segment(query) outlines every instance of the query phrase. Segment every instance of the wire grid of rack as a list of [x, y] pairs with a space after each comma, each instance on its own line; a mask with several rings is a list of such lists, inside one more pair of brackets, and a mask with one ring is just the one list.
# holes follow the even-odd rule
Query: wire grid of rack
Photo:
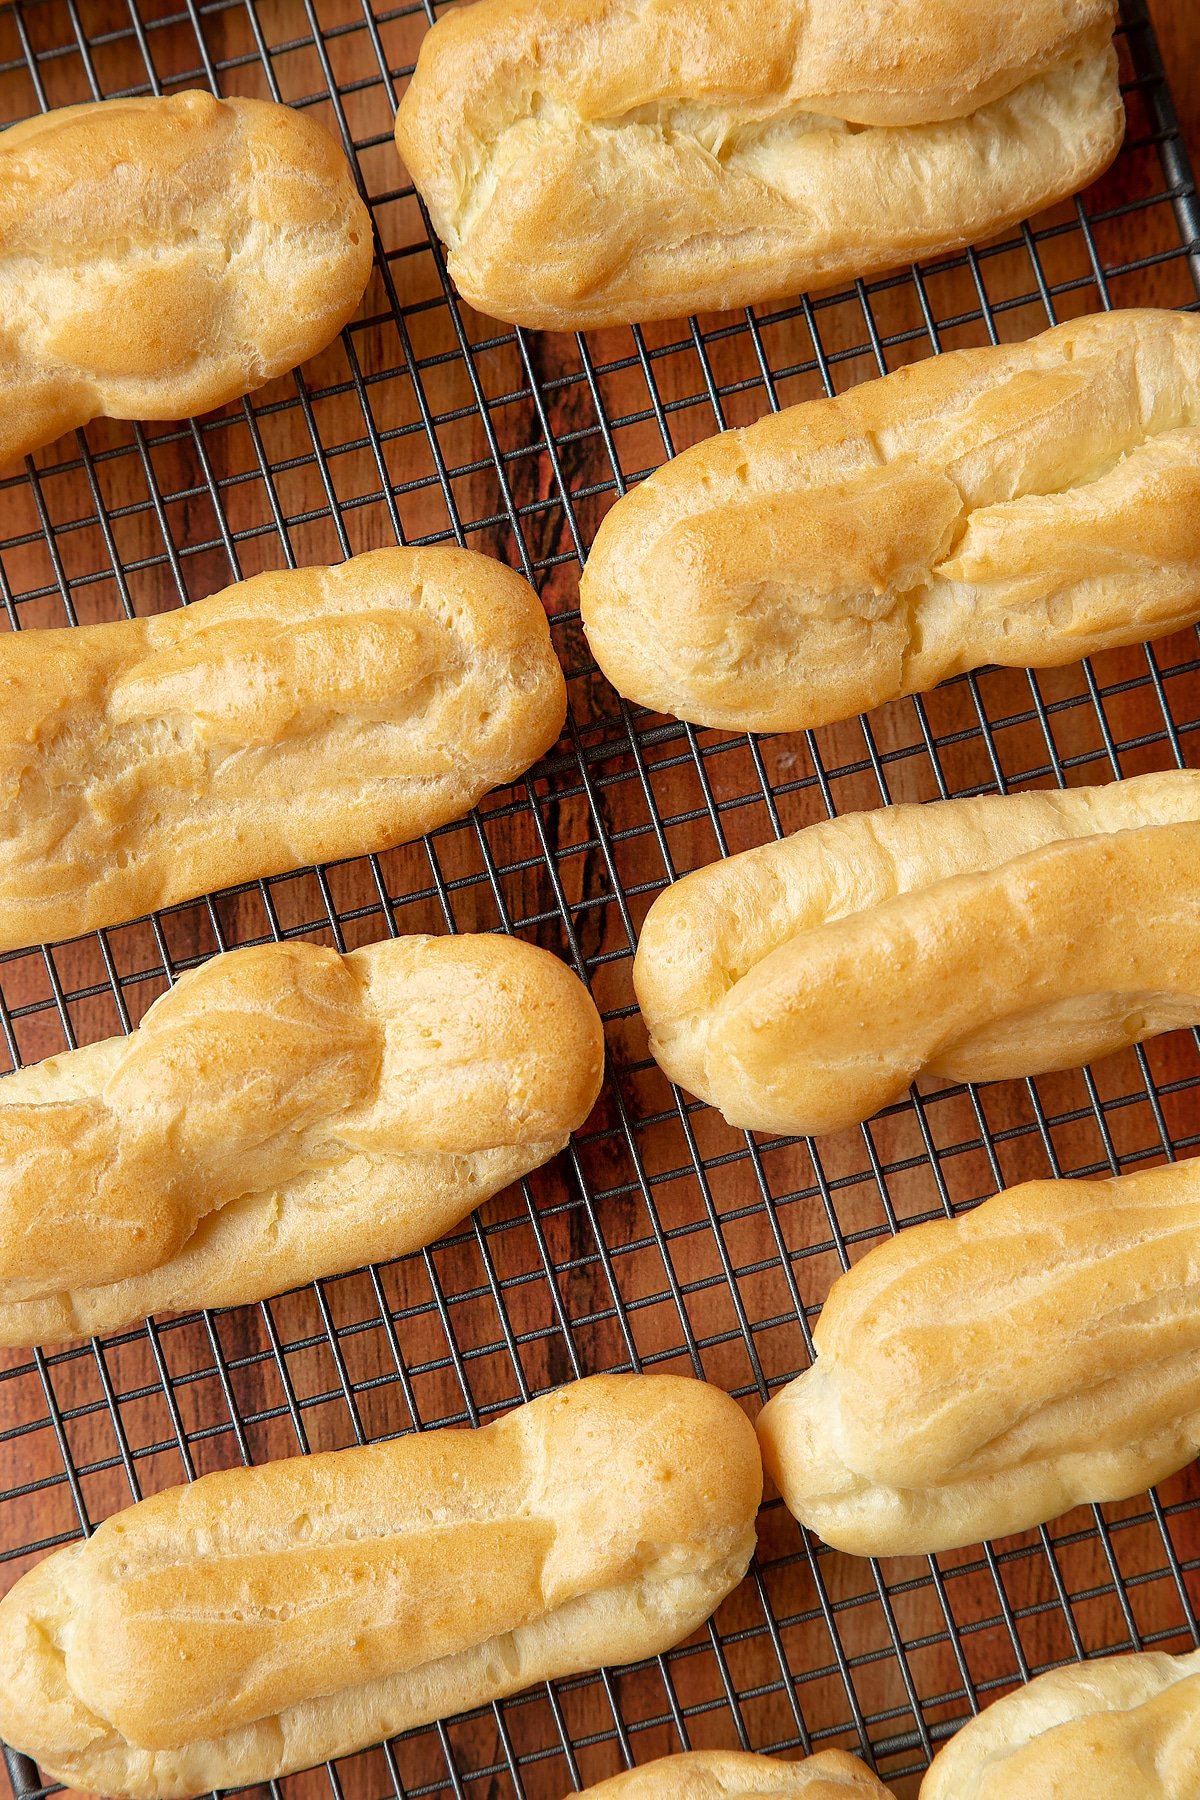
[[[331, 560], [383, 543], [456, 540], [506, 557], [542, 589], [573, 698], [567, 738], [527, 779], [421, 845], [239, 889], [129, 927], [0, 960], [0, 1024], [14, 1065], [132, 1026], [173, 977], [220, 948], [287, 935], [352, 946], [398, 930], [508, 929], [547, 945], [584, 972], [606, 1017], [611, 1068], [600, 1107], [567, 1154], [421, 1255], [248, 1308], [160, 1321], [75, 1348], [9, 1355], [0, 1374], [0, 1549], [6, 1580], [131, 1499], [216, 1467], [487, 1417], [554, 1384], [603, 1368], [662, 1368], [707, 1375], [751, 1407], [809, 1361], [811, 1321], [837, 1272], [896, 1226], [967, 1205], [1022, 1176], [1117, 1170], [1196, 1148], [1200, 1042], [1181, 1032], [1087, 1071], [991, 1088], [923, 1093], [858, 1130], [807, 1143], [742, 1135], [668, 1085], [649, 1060], [628, 977], [637, 928], [653, 896], [679, 872], [836, 811], [912, 798], [1094, 780], [1198, 761], [1200, 650], [1195, 632], [1041, 676], [991, 671], [804, 738], [760, 739], [696, 730], [625, 707], [591, 668], [576, 611], [577, 564], [611, 499], [677, 449], [720, 428], [947, 347], [1027, 336], [1053, 320], [1111, 304], [1195, 305], [1200, 286], [1200, 210], [1145, 7], [1128, 0], [1120, 40], [1131, 131], [1121, 159], [1099, 187], [992, 246], [827, 297], [674, 326], [549, 338], [499, 328], [460, 307], [390, 140], [393, 111], [433, 7], [330, 0], [36, 0], [0, 9], [0, 120], [97, 97], [199, 85], [315, 108], [352, 154], [379, 233], [377, 268], [359, 319], [323, 357], [244, 403], [179, 427], [101, 424], [53, 446], [0, 488], [0, 592], [10, 627], [87, 622], [176, 605], [269, 566]], [[857, 1750], [907, 1795], [940, 1740], [1002, 1688], [1056, 1663], [1109, 1649], [1200, 1644], [1200, 1482], [1190, 1470], [1147, 1498], [1089, 1510], [992, 1547], [876, 1565], [827, 1552], [768, 1503], [755, 1569], [703, 1634], [652, 1665], [566, 1680], [278, 1785], [295, 1794], [517, 1796], [543, 1800], [679, 1746]], [[14, 1790], [35, 1792], [39, 1772], [9, 1752]]]

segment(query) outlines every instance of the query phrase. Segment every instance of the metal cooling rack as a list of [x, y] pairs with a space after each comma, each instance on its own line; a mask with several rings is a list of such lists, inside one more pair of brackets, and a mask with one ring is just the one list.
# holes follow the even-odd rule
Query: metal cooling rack
[[[578, 561], [612, 496], [698, 436], [946, 347], [1029, 335], [1055, 319], [1113, 304], [1195, 305], [1200, 288], [1200, 208], [1142, 0], [1125, 5], [1121, 45], [1131, 132], [1121, 159], [1099, 187], [998, 244], [833, 296], [677, 326], [552, 339], [498, 328], [460, 308], [391, 144], [391, 116], [433, 8], [328, 0], [43, 0], [0, 8], [0, 120], [79, 100], [199, 84], [315, 108], [351, 152], [379, 232], [377, 269], [361, 317], [324, 356], [242, 404], [181, 427], [102, 425], [52, 446], [0, 489], [0, 593], [11, 627], [113, 618], [186, 601], [264, 567], [337, 559], [380, 543], [458, 541], [505, 556], [541, 587], [573, 694], [568, 735], [556, 754], [465, 822], [406, 850], [244, 887], [126, 928], [0, 960], [0, 1023], [13, 1065], [129, 1027], [174, 976], [224, 946], [299, 935], [349, 947], [397, 930], [508, 929], [547, 944], [585, 973], [606, 1016], [611, 1068], [602, 1104], [569, 1153], [424, 1254], [251, 1307], [160, 1322], [62, 1351], [10, 1354], [0, 1374], [0, 1554], [7, 1579], [133, 1498], [216, 1467], [488, 1416], [551, 1385], [601, 1368], [670, 1368], [707, 1375], [754, 1406], [808, 1361], [809, 1325], [838, 1270], [898, 1224], [952, 1210], [1031, 1174], [1111, 1171], [1196, 1148], [1200, 1042], [1183, 1032], [1082, 1073], [915, 1097], [859, 1130], [806, 1143], [744, 1136], [669, 1087], [648, 1058], [628, 979], [635, 932], [653, 895], [679, 871], [837, 811], [895, 800], [1109, 778], [1199, 760], [1200, 650], [1195, 632], [1044, 675], [985, 672], [847, 725], [796, 738], [748, 739], [656, 719], [621, 704], [589, 665], [574, 603]], [[908, 1795], [938, 1741], [1003, 1687], [1061, 1661], [1116, 1648], [1200, 1644], [1200, 1482], [1190, 1470], [1147, 1498], [1073, 1513], [1046, 1529], [954, 1555], [871, 1564], [827, 1552], [769, 1504], [754, 1572], [693, 1643], [639, 1669], [570, 1679], [278, 1785], [295, 1795], [548, 1799], [680, 1745], [856, 1749]], [[8, 1755], [15, 1793], [41, 1792], [33, 1765]]]

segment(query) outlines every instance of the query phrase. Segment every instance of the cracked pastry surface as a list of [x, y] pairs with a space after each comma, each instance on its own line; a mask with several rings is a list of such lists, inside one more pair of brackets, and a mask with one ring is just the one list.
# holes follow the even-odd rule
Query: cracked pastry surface
[[1099, 1658], [1045, 1674], [991, 1704], [959, 1730], [938, 1753], [920, 1788], [920, 1800], [1081, 1800], [1193, 1800], [1200, 1789], [1200, 1651], [1176, 1657], [1156, 1651]]
[[662, 1758], [584, 1789], [585, 1800], [709, 1800], [749, 1800], [758, 1795], [767, 1800], [890, 1800], [889, 1792], [860, 1760], [844, 1752], [830, 1749], [797, 1761], [742, 1752], [714, 1751], [688, 1752]]
[[1124, 133], [1110, 0], [1026, 0], [1016, 16], [967, 0], [739, 0], [719, 8], [687, 0], [479, 0], [444, 15], [426, 36], [396, 120], [397, 147], [447, 249], [449, 270], [464, 297], [485, 314], [535, 328], [571, 330], [734, 307], [837, 282], [993, 234], [1086, 184], [1113, 160]]
[[1194, 874], [1200, 852], [1200, 771], [1173, 771], [1087, 788], [900, 805], [836, 818], [698, 870], [660, 894], [645, 919], [635, 960], [634, 985], [656, 1060], [671, 1079], [720, 1109], [731, 1125], [809, 1135], [855, 1125], [899, 1098], [922, 1074], [952, 1082], [984, 1082], [1079, 1066], [1151, 1035], [1200, 1022], [1200, 900]]
[[565, 717], [565, 685], [539, 598], [519, 576], [491, 558], [454, 548], [368, 551], [340, 565], [259, 575], [182, 609], [114, 624], [12, 633], [0, 639], [0, 950], [116, 924], [218, 887], [397, 845], [467, 813], [488, 790], [514, 780], [555, 742]]
[[1008, 1190], [962, 1216], [910, 1227], [873, 1249], [833, 1284], [814, 1334], [817, 1361], [770, 1400], [757, 1419], [764, 1461], [794, 1516], [835, 1547], [862, 1556], [924, 1554], [982, 1542], [1055, 1519], [1080, 1503], [1119, 1500], [1142, 1492], [1192, 1461], [1200, 1447], [1200, 1161], [1190, 1161], [1102, 1181], [1036, 1181]]
[[253, 389], [322, 350], [356, 311], [373, 263], [371, 223], [341, 149], [316, 120], [280, 104], [188, 91], [163, 98], [118, 99], [60, 109], [7, 128], [0, 142], [0, 467], [97, 416], [130, 419], [175, 419], [210, 410]]
[[806, 729], [845, 718], [986, 664], [1046, 667], [1176, 630], [1200, 618], [1200, 317], [1148, 310], [1108, 313], [1065, 324], [1019, 345], [946, 353], [826, 400], [811, 401], [700, 443], [664, 466], [615, 504], [600, 526], [581, 583], [582, 614], [593, 655], [618, 692], [640, 704], [708, 726], [773, 731]]
[[42, 1343], [123, 1327], [153, 1312], [250, 1302], [311, 1280], [410, 1252], [440, 1236], [491, 1195], [556, 1154], [592, 1109], [601, 1084], [605, 1046], [599, 1017], [583, 984], [551, 953], [506, 936], [400, 937], [342, 955], [305, 943], [274, 943], [221, 954], [187, 974], [152, 1006], [137, 1031], [32, 1065], [0, 1081], [0, 1344]]
[[611, 1375], [579, 1380], [478, 1430], [438, 1429], [379, 1444], [209, 1475], [114, 1514], [89, 1539], [55, 1552], [21, 1579], [0, 1605], [0, 1732], [74, 1788], [158, 1800], [268, 1780], [557, 1676], [650, 1656], [670, 1648], [702, 1623], [740, 1580], [753, 1552], [762, 1474], [753, 1429], [734, 1401], [706, 1383], [667, 1376]]

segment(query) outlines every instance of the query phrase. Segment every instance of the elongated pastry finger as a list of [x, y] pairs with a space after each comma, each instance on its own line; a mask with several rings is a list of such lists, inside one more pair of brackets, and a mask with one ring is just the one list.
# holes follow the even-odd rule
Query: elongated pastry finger
[[584, 1789], [585, 1800], [751, 1800], [751, 1796], [764, 1796], [771, 1800], [889, 1800], [889, 1792], [860, 1760], [836, 1749], [796, 1761], [741, 1752], [713, 1751], [692, 1752], [666, 1757]]
[[0, 1734], [70, 1786], [137, 1800], [162, 1800], [271, 1779], [556, 1676], [661, 1653], [700, 1625], [742, 1577], [753, 1551], [762, 1475], [753, 1430], [733, 1400], [704, 1383], [667, 1376], [596, 1376], [529, 1403], [479, 1431], [440, 1430], [380, 1444], [216, 1474], [144, 1501], [110, 1519], [88, 1540], [56, 1552], [19, 1581], [0, 1606]]
[[535, 328], [571, 330], [738, 306], [848, 279], [987, 236], [1085, 185], [1113, 159], [1124, 133], [1110, 0], [1030, 0], [1002, 12], [968, 0], [844, 0], [660, 0], [649, 8], [611, 0], [482, 0], [445, 13], [425, 38], [396, 122], [396, 144], [448, 250], [449, 270], [463, 295], [483, 312]]
[[354, 314], [365, 288], [372, 263], [371, 223], [341, 150], [317, 120], [282, 105], [189, 91], [162, 98], [130, 98], [69, 107], [17, 124], [0, 134], [0, 467], [94, 417], [171, 420], [214, 408], [289, 370], [326, 346]]
[[590, 1112], [601, 1083], [604, 1052], [602, 1023], [582, 983], [550, 953], [505, 936], [399, 937], [342, 956], [308, 944], [273, 944], [217, 955], [155, 1002], [136, 1032], [30, 1066], [0, 1082], [0, 1343], [39, 1343], [123, 1327], [153, 1312], [252, 1301], [314, 1279], [410, 1252], [431, 1241], [504, 1186], [553, 1157]]
[[719, 1108], [732, 1124], [768, 1131], [817, 1134], [860, 1122], [896, 1099], [922, 1074], [954, 1081], [991, 1081], [1075, 1066], [1155, 1034], [1200, 1021], [1200, 772], [1178, 771], [1087, 789], [944, 801], [844, 816], [694, 872], [660, 895], [646, 916], [633, 978], [655, 1057], [671, 1078]]
[[491, 788], [512, 781], [555, 742], [565, 715], [565, 686], [538, 597], [518, 575], [490, 558], [454, 548], [375, 550], [336, 566], [261, 575], [180, 610], [113, 624], [10, 634], [0, 641], [0, 948], [7, 949], [122, 922], [221, 886], [392, 846], [465, 814]]
[[708, 726], [767, 731], [801, 730], [848, 717], [986, 664], [1047, 667], [1174, 630], [1200, 619], [1200, 318], [1162, 311], [1127, 311], [1074, 321], [1019, 345], [961, 351], [926, 360], [831, 400], [811, 401], [700, 443], [664, 466], [615, 504], [599, 529], [581, 581], [582, 614], [593, 654], [618, 691], [638, 703]]
[[1200, 1451], [1200, 1160], [1104, 1181], [1041, 1181], [1018, 1186], [961, 1217], [914, 1226], [871, 1251], [833, 1285], [814, 1334], [817, 1361], [771, 1400], [757, 1420], [764, 1460], [792, 1513], [835, 1547], [865, 1556], [926, 1553], [978, 1542], [1046, 1522], [1080, 1503], [1124, 1499], [1185, 1466]]
[[940, 1749], [921, 1785], [920, 1800], [1192, 1800], [1200, 1790], [1200, 1652], [1179, 1656], [1151, 1652], [1100, 1658], [1045, 1674], [983, 1709]]

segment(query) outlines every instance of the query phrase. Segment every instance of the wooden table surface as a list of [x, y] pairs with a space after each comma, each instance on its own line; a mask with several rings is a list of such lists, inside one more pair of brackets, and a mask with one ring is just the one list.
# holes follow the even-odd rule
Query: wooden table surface
[[1171, 77], [1175, 104], [1183, 135], [1195, 162], [1200, 144], [1200, 10], [1192, 0], [1149, 0], [1149, 7], [1158, 36], [1164, 64]]
[[[557, 468], [545, 448], [516, 344], [465, 314], [479, 387], [500, 399], [492, 412], [509, 488], [568, 669], [581, 741], [595, 749], [590, 801], [566, 758], [484, 808], [483, 821], [380, 859], [400, 931], [514, 922], [531, 939], [586, 957], [618, 1074], [577, 1150], [588, 1206], [565, 1158], [433, 1255], [298, 1296], [53, 1358], [43, 1376], [19, 1353], [0, 1396], [0, 1543], [7, 1582], [36, 1558], [13, 1551], [57, 1540], [187, 1473], [405, 1429], [407, 1389], [423, 1422], [465, 1418], [464, 1385], [483, 1417], [529, 1391], [628, 1359], [616, 1288], [639, 1354], [661, 1368], [700, 1369], [757, 1408], [760, 1391], [804, 1363], [795, 1294], [812, 1317], [841, 1265], [889, 1229], [875, 1168], [901, 1221], [938, 1210], [934, 1165], [952, 1204], [1048, 1169], [1103, 1169], [1108, 1151], [1081, 1074], [1038, 1082], [1046, 1131], [1018, 1083], [984, 1090], [982, 1105], [998, 1151], [991, 1162], [969, 1100], [958, 1097], [805, 1147], [747, 1143], [709, 1113], [683, 1113], [652, 1066], [631, 1001], [628, 935], [665, 879], [663, 844], [680, 872], [717, 855], [716, 816], [731, 850], [771, 835], [761, 780], [772, 783], [784, 830], [821, 816], [817, 754], [841, 808], [879, 804], [881, 769], [893, 800], [937, 794], [925, 727], [950, 791], [994, 782], [993, 753], [1014, 782], [1047, 769], [1047, 734], [1076, 781], [1112, 772], [1081, 670], [1056, 671], [1038, 684], [1048, 712], [1038, 718], [1023, 674], [989, 675], [980, 686], [990, 718], [1008, 720], [988, 747], [966, 686], [938, 691], [921, 720], [910, 703], [816, 735], [815, 741], [698, 738], [713, 751], [701, 767], [678, 730], [630, 752], [611, 691], [582, 665], [570, 523], [555, 490], [564, 480], [585, 542], [612, 499], [609, 458], [573, 339], [532, 338], [527, 351], [561, 447]], [[998, 1549], [880, 1566], [813, 1550], [777, 1504], [762, 1514], [762, 1571], [720, 1611], [721, 1653], [707, 1637], [667, 1666], [616, 1683], [638, 1761], [679, 1746], [670, 1715], [682, 1708], [692, 1743], [791, 1748], [802, 1739], [861, 1747], [841, 1667], [876, 1745], [962, 1718], [968, 1679], [978, 1704], [1028, 1669], [1142, 1636], [1175, 1650], [1192, 1645], [1187, 1607], [1200, 1603], [1198, 1513], [1171, 1515], [1177, 1566], [1166, 1565], [1159, 1520], [1141, 1500], [1105, 1509], [1103, 1532], [1085, 1511]], [[306, 407], [289, 380], [256, 399], [257, 446], [239, 408], [203, 438], [222, 508], [211, 504], [193, 439], [155, 426], [143, 459], [126, 425], [90, 427], [91, 468], [70, 442], [39, 454], [40, 482], [2, 485], [1, 569], [27, 624], [61, 624], [64, 583], [82, 620], [118, 616], [123, 591], [142, 612], [176, 603], [160, 510], [193, 597], [242, 574], [281, 562], [276, 510], [288, 516], [287, 550], [302, 563], [394, 541], [376, 458], [384, 458], [407, 537], [447, 530], [445, 494], [411, 381], [394, 376], [404, 352], [377, 276], [354, 344], [379, 428], [404, 427], [374, 448], [341, 345], [306, 369]], [[520, 560], [433, 259], [426, 250], [391, 263], [453, 497], [475, 545]], [[2, 989], [25, 1060], [64, 1047], [55, 987], [79, 1043], [121, 1027], [103, 955], [114, 961], [132, 1021], [164, 986], [158, 947], [145, 926], [2, 966]], [[446, 1786], [452, 1757], [461, 1794], [506, 1800], [518, 1757], [528, 1800], [558, 1800], [574, 1781], [550, 1704], [540, 1698], [399, 1747], [405, 1787]], [[663, 460], [662, 426], [647, 398], [652, 366], [676, 449], [715, 429], [695, 344], [661, 327], [637, 356], [628, 333], [597, 333], [591, 349], [625, 473]], [[386, 140], [392, 106], [355, 0], [317, 0], [331, 62], [368, 184], [388, 247], [416, 244], [420, 226]], [[1116, 304], [1181, 304], [1192, 296], [1169, 205], [1121, 213], [1095, 233], [1106, 264], [1164, 253], [1161, 262], [1111, 284]], [[1167, 765], [1170, 753], [1143, 651], [1096, 659], [1124, 774]], [[228, 945], [265, 933], [263, 899], [254, 891], [172, 915], [163, 927], [176, 967]], [[326, 87], [301, 0], [261, 0], [254, 20], [273, 61], [283, 99], [301, 99]], [[1184, 129], [1200, 151], [1200, 9], [1193, 0], [1151, 0]], [[622, 1766], [608, 1690], [592, 1680], [562, 1686], [557, 1703], [585, 1781]], [[1158, 1126], [1133, 1054], [1096, 1069], [1117, 1156], [1153, 1155]], [[144, 78], [123, 0], [77, 0], [101, 92]], [[707, 344], [727, 424], [758, 415], [767, 401], [745, 329]], [[265, 92], [248, 10], [210, 11], [205, 32], [228, 92]], [[819, 391], [801, 316], [764, 326], [762, 341], [783, 404]], [[335, 870], [328, 881], [350, 945], [384, 934], [375, 874], [364, 862]], [[1070, 228], [1040, 246], [1062, 316], [1096, 306], [1083, 240]], [[875, 373], [857, 300], [818, 314], [839, 386]], [[931, 278], [928, 292], [950, 345], [984, 341], [972, 276], [962, 268]], [[872, 294], [889, 365], [928, 351], [913, 286]], [[1089, 210], [1144, 198], [1162, 184], [1153, 150], [1127, 154], [1088, 200]], [[1159, 647], [1164, 686], [1178, 719], [1200, 716], [1189, 635]], [[1160, 1090], [1200, 1076], [1194, 1045], [1180, 1033], [1146, 1050]], [[284, 929], [322, 919], [323, 894], [312, 877], [272, 885]], [[87, 68], [76, 50], [40, 65], [50, 105], [87, 97]], [[35, 49], [73, 42], [66, 0], [45, 0], [22, 15]], [[162, 79], [196, 65], [187, 20], [148, 33]], [[1024, 250], [981, 265], [997, 303], [1032, 290]], [[348, 1800], [392, 1791], [377, 1752], [342, 1768]], [[392, 68], [412, 61], [421, 22], [399, 15], [380, 32]], [[0, 118], [20, 117], [38, 103], [24, 74], [0, 71]], [[1178, 1139], [1197, 1133], [1194, 1088], [1164, 1099], [1166, 1126]], [[999, 314], [1005, 336], [1024, 337], [1046, 322], [1035, 295]], [[886, 1752], [879, 1765], [911, 1797], [921, 1747]], [[21, 54], [15, 14], [0, 8], [0, 64]], [[1192, 1470], [1162, 1488], [1166, 1508], [1200, 1498]], [[737, 1269], [737, 1301], [761, 1328], [749, 1357], [725, 1266]], [[594, 827], [597, 815], [630, 902], [626, 919]], [[312, 459], [313, 433], [331, 453], [332, 493]], [[556, 889], [542, 854], [547, 841], [562, 848]], [[324, 1795], [324, 1777], [304, 1777], [290, 1791]], [[60, 529], [50, 557], [38, 508]], [[80, 1476], [64, 1481], [64, 1444]], [[764, 1629], [764, 1597], [781, 1629]]]

